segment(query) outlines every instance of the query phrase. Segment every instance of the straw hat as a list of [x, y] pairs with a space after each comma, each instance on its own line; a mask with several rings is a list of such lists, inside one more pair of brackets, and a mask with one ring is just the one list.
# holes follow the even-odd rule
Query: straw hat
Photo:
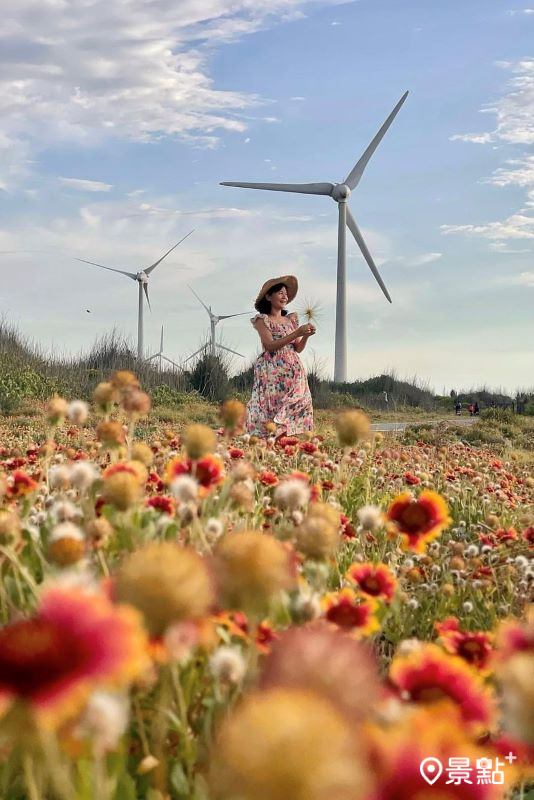
[[255, 308], [259, 311], [258, 307], [261, 301], [270, 290], [277, 284], [281, 283], [285, 285], [287, 289], [288, 301], [292, 301], [295, 297], [298, 291], [298, 282], [296, 277], [292, 275], [287, 275], [279, 277], [273, 278], [266, 281], [259, 292], [254, 304]]

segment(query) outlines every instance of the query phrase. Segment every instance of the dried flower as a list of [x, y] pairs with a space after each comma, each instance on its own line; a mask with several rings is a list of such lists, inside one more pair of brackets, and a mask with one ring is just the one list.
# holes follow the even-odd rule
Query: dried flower
[[212, 583], [203, 559], [191, 549], [179, 546], [170, 542], [153, 542], [139, 549], [125, 558], [114, 579], [114, 595], [118, 601], [131, 604], [143, 614], [147, 628], [152, 636], [161, 636], [170, 625], [178, 621], [200, 618], [206, 614], [214, 601], [214, 595]]
[[217, 544], [214, 555], [214, 566], [222, 600], [227, 607], [248, 609], [255, 612], [264, 611], [273, 597], [281, 591], [291, 588], [296, 581], [292, 570], [289, 552], [282, 543], [270, 536], [250, 531], [244, 531], [225, 535]]
[[237, 684], [241, 683], [246, 673], [246, 666], [245, 661], [241, 652], [238, 648], [229, 646], [221, 646], [214, 651], [210, 657], [209, 662], [209, 666], [212, 673], [215, 678], [222, 683]]
[[216, 739], [210, 777], [213, 796], [216, 800], [314, 800], [354, 800], [366, 796], [366, 776], [359, 757], [357, 740], [347, 723], [326, 700], [310, 692], [287, 689], [274, 689], [248, 696], [232, 715], [223, 722]]
[[227, 433], [231, 434], [242, 426], [246, 410], [244, 405], [240, 400], [231, 399], [224, 402], [221, 408], [221, 418], [224, 428]]
[[106, 421], [99, 424], [96, 430], [97, 438], [105, 448], [112, 449], [117, 448], [125, 443], [125, 432], [123, 427], [118, 421]]
[[336, 417], [335, 421], [335, 425], [340, 445], [344, 447], [348, 447], [353, 446], [368, 439], [371, 434], [371, 430], [370, 421], [367, 415], [362, 411], [354, 409], [340, 412]]
[[216, 442], [216, 437], [215, 432], [206, 426], [201, 424], [193, 424], [186, 427], [183, 438], [183, 441], [188, 457], [195, 461], [199, 460], [204, 456], [211, 453], [215, 450]]
[[299, 479], [289, 479], [282, 482], [275, 488], [273, 497], [274, 501], [279, 508], [292, 511], [301, 507], [307, 504], [310, 497], [310, 490], [308, 485]]
[[113, 505], [121, 511], [125, 511], [133, 506], [140, 500], [142, 492], [138, 478], [130, 472], [125, 471], [121, 471], [113, 474], [103, 481], [102, 495], [106, 503]]
[[67, 410], [68, 419], [74, 424], [80, 426], [84, 424], [87, 421], [89, 413], [89, 408], [86, 402], [82, 400], [74, 400], [69, 403]]

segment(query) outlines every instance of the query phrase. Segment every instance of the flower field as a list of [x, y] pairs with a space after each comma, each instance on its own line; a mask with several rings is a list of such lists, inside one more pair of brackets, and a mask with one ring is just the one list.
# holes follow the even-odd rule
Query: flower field
[[222, 405], [219, 431], [195, 423], [178, 429], [160, 422], [150, 425], [150, 399], [131, 372], [118, 372], [97, 387], [91, 409], [82, 402], [51, 398], [34, 427], [4, 426], [0, 452], [0, 797], [9, 800], [413, 800], [487, 800], [534, 798], [534, 609], [534, 473], [527, 459], [459, 442], [402, 444], [396, 437], [372, 433], [367, 415], [357, 410], [338, 412], [317, 436], [274, 438], [274, 428], [261, 440], [242, 435], [243, 405], [234, 399]]

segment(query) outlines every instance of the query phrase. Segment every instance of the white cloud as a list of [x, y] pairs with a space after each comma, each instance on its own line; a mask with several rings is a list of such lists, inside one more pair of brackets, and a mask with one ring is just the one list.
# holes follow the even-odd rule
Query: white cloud
[[515, 275], [508, 275], [497, 278], [494, 282], [496, 285], [517, 286], [523, 286], [529, 288], [534, 288], [534, 271], [525, 271]]
[[61, 177], [57, 179], [64, 185], [70, 188], [81, 191], [94, 193], [101, 192], [108, 192], [114, 187], [110, 184], [92, 180]]
[[[14, 145], [10, 164], [1, 158], [0, 187], [7, 191], [25, 178], [29, 154], [52, 143], [68, 142], [84, 146], [112, 138], [145, 141], [173, 135], [200, 146], [215, 147], [221, 131], [243, 132], [248, 124], [241, 114], [263, 102], [256, 94], [218, 88], [210, 74], [210, 59], [214, 48], [271, 25], [303, 16], [302, 10], [312, 5], [337, 5], [337, 0], [182, 0], [178, 4], [173, 0], [126, 0], [117, 3], [104, 0], [80, 0], [74, 3], [52, 0], [18, 0], [0, 22], [0, 151], [7, 140]], [[266, 121], [277, 120], [271, 115]]]
[[491, 240], [522, 239], [534, 239], [534, 217], [518, 213], [519, 214], [513, 214], [503, 221], [490, 222], [485, 224], [443, 225], [439, 226], [444, 234], [455, 234], [460, 233], [487, 238]]
[[481, 109], [482, 113], [496, 116], [496, 128], [490, 132], [458, 134], [452, 136], [450, 140], [459, 140], [481, 144], [486, 144], [492, 142], [501, 142], [517, 144], [534, 144], [534, 59], [526, 58], [519, 61], [511, 62], [498, 62], [499, 66], [510, 71], [514, 75], [508, 82], [509, 90], [494, 103], [486, 105]]

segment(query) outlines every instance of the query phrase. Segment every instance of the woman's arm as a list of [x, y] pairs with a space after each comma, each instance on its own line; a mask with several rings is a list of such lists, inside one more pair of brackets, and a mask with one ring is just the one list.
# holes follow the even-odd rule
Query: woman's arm
[[274, 352], [291, 343], [303, 336], [305, 332], [303, 329], [307, 326], [302, 326], [289, 334], [279, 339], [274, 339], [268, 327], [263, 319], [258, 319], [254, 324], [255, 327], [260, 337], [262, 345], [265, 351], [270, 352]]
[[305, 333], [302, 337], [295, 341], [294, 346], [296, 352], [301, 353], [305, 348], [309, 337], [315, 333], [315, 328], [313, 325], [301, 326], [310, 328], [309, 332]]

